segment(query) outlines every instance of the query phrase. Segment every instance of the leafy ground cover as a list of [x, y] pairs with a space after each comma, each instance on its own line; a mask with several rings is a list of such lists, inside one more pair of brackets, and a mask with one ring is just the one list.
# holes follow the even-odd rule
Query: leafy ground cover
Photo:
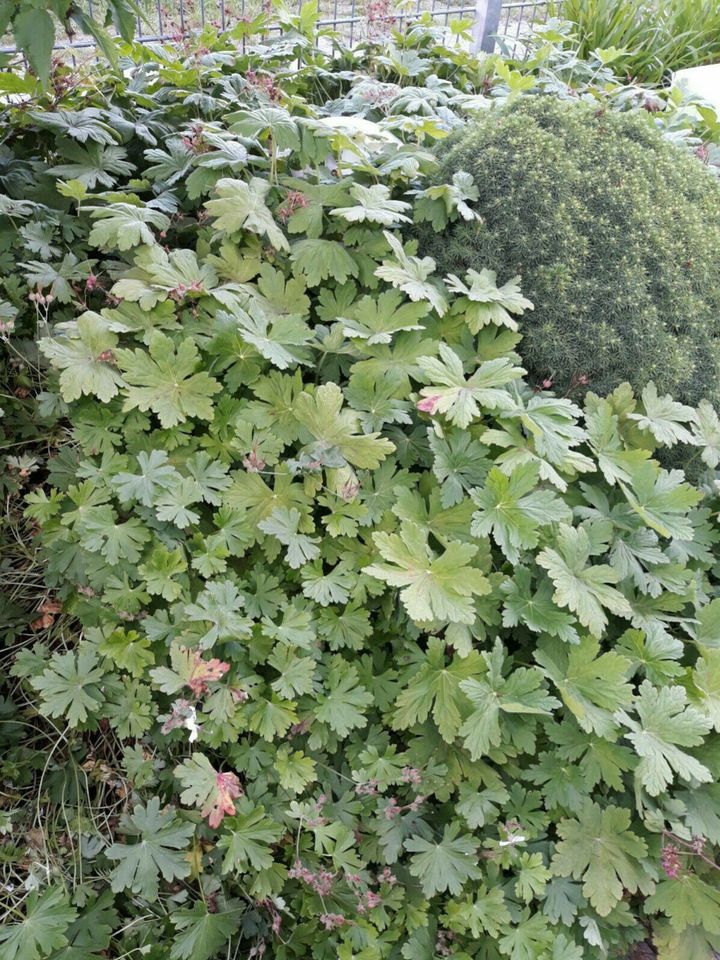
[[[525, 73], [496, 59], [480, 65], [425, 26], [380, 47], [320, 54], [308, 10], [277, 39], [239, 54], [208, 34], [183, 52], [124, 51], [125, 77], [79, 79], [57, 68], [47, 97], [25, 79], [27, 101], [9, 107], [1, 163], [4, 260], [2, 319], [7, 349], [8, 502], [25, 493], [25, 516], [8, 518], [6, 633], [0, 860], [6, 906], [0, 949], [9, 960], [208, 959], [217, 957], [569, 960], [623, 956], [646, 940], [667, 960], [710, 960], [720, 945], [717, 866], [720, 598], [716, 598], [718, 418], [708, 403], [686, 407], [653, 386], [578, 400], [525, 383], [518, 326], [531, 307], [518, 280], [484, 271], [445, 277], [408, 239], [413, 222], [445, 226], [481, 215], [470, 175], [429, 187], [436, 160], [430, 146], [490, 101], [531, 91], [599, 97], [619, 110], [648, 102], [648, 93], [616, 83], [601, 62], [582, 66], [546, 45]], [[668, 135], [692, 139], [710, 123], [672, 103], [662, 112]], [[656, 459], [682, 443], [706, 472], [695, 487]], [[31, 616], [37, 643], [28, 643], [25, 610], [43, 575], [49, 587]]]

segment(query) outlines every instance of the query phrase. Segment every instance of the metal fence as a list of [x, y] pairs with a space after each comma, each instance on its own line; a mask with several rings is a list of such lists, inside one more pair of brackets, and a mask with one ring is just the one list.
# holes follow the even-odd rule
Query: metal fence
[[[501, 36], [511, 45], [519, 42], [531, 31], [534, 24], [546, 20], [549, 0], [458, 0], [410, 0], [395, 5], [387, 0], [319, 0], [320, 26], [335, 30], [351, 43], [361, 38], [373, 18], [390, 17], [400, 29], [424, 13], [429, 13], [433, 19], [447, 26], [454, 19], [469, 19], [473, 21], [473, 36], [476, 49], [493, 51], [496, 36]], [[262, 0], [175, 0], [171, 2], [155, 0], [152, 18], [154, 37], [148, 34], [148, 27], [138, 20], [138, 37], [150, 39], [167, 39], [211, 24], [224, 31], [240, 19], [258, 13], [262, 8]]]
[[[548, 0], [425, 0], [318, 0], [320, 27], [333, 29], [350, 45], [371, 34], [373, 22], [383, 19], [402, 29], [427, 12], [436, 23], [447, 26], [452, 20], [463, 19], [472, 21], [473, 49], [490, 52], [494, 49], [497, 37], [503, 38], [506, 48], [522, 50], [522, 39], [531, 32], [534, 25], [547, 19]], [[137, 20], [136, 39], [146, 43], [178, 40], [207, 26], [213, 26], [222, 31], [230, 29], [240, 21], [256, 15], [270, 7], [270, 0], [139, 0], [144, 15]], [[94, 48], [92, 37], [75, 34], [72, 39], [60, 40], [58, 47], [69, 51]], [[103, 18], [106, 0], [85, 0], [85, 6], [90, 16]], [[0, 52], [12, 51], [12, 38], [7, 36], [8, 45], [0, 46]], [[303, 0], [290, 0], [290, 4], [302, 5]]]

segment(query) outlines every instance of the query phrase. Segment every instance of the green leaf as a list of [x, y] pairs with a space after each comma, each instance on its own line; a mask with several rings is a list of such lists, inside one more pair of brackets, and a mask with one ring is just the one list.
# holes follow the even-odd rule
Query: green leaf
[[315, 459], [320, 459], [334, 451], [350, 464], [363, 469], [375, 469], [395, 448], [391, 442], [375, 433], [364, 435], [358, 433], [358, 415], [351, 410], [343, 407], [343, 393], [335, 383], [330, 382], [317, 387], [312, 394], [305, 392], [301, 393], [295, 401], [294, 414], [297, 420], [313, 438], [314, 442], [310, 455]]
[[702, 655], [697, 661], [692, 674], [693, 684], [698, 696], [694, 699], [702, 713], [711, 721], [716, 731], [720, 733], [720, 650], [709, 649], [702, 651]]
[[515, 886], [516, 895], [525, 903], [529, 903], [536, 898], [541, 898], [544, 893], [548, 881], [551, 877], [551, 872], [545, 867], [542, 853], [530, 854], [524, 851], [520, 857], [518, 868], [518, 874]]
[[152, 666], [154, 662], [154, 655], [150, 647], [150, 640], [146, 637], [140, 635], [137, 631], [118, 628], [111, 632], [107, 638], [101, 641], [98, 648], [101, 655], [108, 657], [120, 669], [125, 670], [138, 678], [142, 677], [148, 667]]
[[400, 528], [400, 534], [374, 533], [373, 540], [380, 555], [387, 563], [375, 563], [363, 569], [364, 573], [395, 587], [401, 588], [400, 597], [410, 617], [419, 622], [436, 620], [471, 624], [475, 620], [474, 597], [490, 593], [490, 584], [481, 571], [469, 565], [479, 549], [474, 545], [450, 540], [441, 555], [437, 557], [429, 545], [427, 534], [415, 523], [404, 521]]
[[32, 685], [41, 695], [40, 714], [52, 717], [66, 717], [69, 726], [74, 727], [86, 721], [89, 715], [94, 715], [100, 711], [104, 698], [100, 688], [106, 673], [98, 665], [98, 657], [90, 645], [82, 644], [77, 652], [54, 653], [48, 666], [41, 675], [32, 680]]
[[183, 823], [176, 818], [174, 808], [170, 807], [161, 812], [159, 797], [152, 797], [145, 806], [137, 804], [132, 814], [124, 817], [121, 824], [121, 831], [126, 837], [136, 839], [135, 843], [114, 843], [106, 852], [107, 858], [117, 863], [111, 874], [112, 891], [119, 892], [129, 890], [149, 901], [157, 899], [159, 878], [169, 881], [186, 877], [190, 874], [190, 863], [183, 852], [189, 844], [195, 829], [193, 824]]
[[480, 672], [483, 666], [478, 654], [474, 652], [464, 659], [454, 656], [450, 664], [446, 665], [445, 645], [441, 639], [434, 637], [428, 641], [427, 654], [420, 667], [397, 698], [393, 718], [393, 726], [401, 731], [423, 723], [431, 713], [443, 739], [451, 744], [459, 732], [462, 720], [460, 708], [464, 700], [460, 687], [461, 682]]
[[390, 199], [390, 189], [382, 183], [367, 187], [355, 182], [350, 188], [350, 194], [358, 201], [358, 205], [334, 208], [330, 210], [330, 214], [341, 218], [351, 223], [368, 222], [391, 226], [410, 222], [410, 218], [403, 215], [403, 211], [411, 209], [411, 205], [407, 202]]
[[720, 649], [720, 598], [716, 598], [709, 603], [701, 607], [697, 615], [698, 623], [696, 635], [696, 643], [703, 648]]
[[265, 202], [270, 186], [268, 181], [253, 176], [249, 182], [230, 178], [221, 178], [215, 186], [216, 199], [208, 201], [205, 206], [211, 216], [216, 217], [215, 225], [216, 229], [232, 234], [242, 229], [266, 236], [275, 249], [289, 251], [290, 247], [286, 238], [275, 222]]
[[49, 79], [52, 53], [55, 39], [55, 29], [52, 17], [48, 11], [35, 6], [31, 7], [23, 6], [14, 18], [12, 26], [16, 45], [26, 56], [30, 65], [43, 84], [47, 85]]
[[582, 625], [586, 626], [595, 637], [602, 637], [608, 622], [604, 607], [619, 616], [630, 617], [631, 609], [626, 598], [611, 585], [618, 581], [618, 573], [611, 567], [605, 564], [587, 565], [591, 552], [591, 542], [584, 527], [573, 528], [562, 523], [557, 538], [558, 550], [546, 547], [537, 557], [537, 563], [547, 571], [555, 586], [554, 602], [573, 611]]
[[367, 718], [362, 711], [373, 703], [373, 696], [360, 684], [357, 669], [341, 657], [337, 656], [332, 658], [324, 685], [327, 692], [318, 695], [315, 713], [317, 719], [326, 724], [342, 739], [346, 738], [351, 730], [367, 726]]
[[234, 583], [228, 579], [205, 583], [205, 589], [199, 593], [194, 603], [186, 605], [184, 609], [185, 616], [191, 623], [200, 622], [211, 624], [205, 632], [197, 642], [202, 649], [208, 649], [218, 642], [238, 640], [250, 634], [252, 623], [248, 618], [242, 615], [245, 599]]
[[53, 951], [64, 947], [68, 942], [67, 934], [70, 924], [76, 919], [77, 911], [69, 905], [64, 889], [59, 886], [47, 886], [41, 894], [35, 890], [30, 892], [26, 900], [25, 915], [21, 921], [5, 922], [0, 929], [0, 941], [3, 945], [2, 950], [3, 960], [39, 960], [46, 957]]
[[648, 430], [661, 445], [672, 446], [677, 443], [693, 443], [692, 433], [682, 424], [692, 422], [695, 418], [695, 412], [693, 408], [674, 401], [669, 395], [659, 397], [654, 383], [650, 382], [642, 392], [642, 398], [644, 413], [639, 414], [633, 413], [628, 414], [629, 419], [636, 421], [641, 429]]
[[611, 737], [616, 728], [614, 712], [632, 701], [632, 688], [626, 678], [631, 661], [610, 651], [598, 655], [601, 647], [597, 641], [589, 637], [584, 637], [577, 646], [567, 647], [557, 642], [543, 644], [535, 654], [535, 659], [555, 685], [565, 704], [575, 717], [583, 730], [605, 737]]
[[283, 747], [278, 750], [274, 763], [274, 767], [278, 774], [279, 783], [282, 788], [297, 794], [302, 792], [307, 784], [315, 780], [316, 765], [314, 760], [304, 755], [302, 751], [295, 751], [291, 753], [288, 748]]
[[296, 508], [289, 509], [282, 507], [278, 507], [273, 510], [270, 516], [258, 523], [258, 528], [267, 534], [273, 536], [286, 547], [286, 560], [291, 568], [296, 569], [308, 562], [317, 558], [320, 554], [320, 550], [317, 545], [320, 541], [318, 537], [313, 538], [298, 532], [302, 518], [300, 512]]
[[646, 525], [665, 537], [683, 540], [692, 540], [694, 535], [692, 523], [687, 512], [702, 500], [702, 492], [683, 482], [686, 475], [680, 470], [666, 471], [658, 468], [652, 463], [645, 463], [633, 470], [631, 477], [632, 490], [621, 481], [620, 484], [631, 506], [639, 515]]
[[460, 834], [460, 824], [453, 823], [444, 827], [442, 840], [435, 842], [426, 840], [419, 836], [413, 836], [404, 843], [405, 848], [412, 853], [410, 860], [410, 873], [420, 880], [424, 896], [429, 897], [447, 890], [453, 898], [459, 896], [466, 880], [481, 878], [482, 873], [476, 862], [477, 843], [470, 834]]
[[[241, 315], [233, 320], [237, 325], [243, 340], [256, 348], [260, 354], [281, 370], [300, 363], [309, 364], [309, 353], [305, 345], [313, 339], [312, 331], [301, 318], [294, 316], [279, 316], [271, 322], [269, 318], [263, 315], [258, 307], [253, 307], [253, 315]], [[220, 312], [217, 317], [224, 318], [229, 316]]]
[[342, 284], [351, 277], [357, 277], [359, 272], [358, 263], [339, 241], [325, 239], [305, 239], [292, 244], [292, 259], [295, 273], [303, 275], [309, 287], [315, 287], [330, 278]]
[[145, 586], [149, 594], [162, 597], [167, 600], [175, 600], [182, 595], [182, 587], [175, 578], [187, 571], [187, 563], [181, 546], [171, 551], [161, 545], [155, 547], [145, 563], [139, 565], [138, 571], [145, 582]]
[[163, 231], [167, 229], [170, 223], [169, 218], [164, 214], [149, 207], [132, 205], [120, 202], [107, 207], [88, 206], [84, 208], [91, 211], [91, 216], [96, 222], [89, 236], [89, 244], [108, 250], [116, 249], [125, 251], [142, 244], [152, 245], [156, 242], [151, 227]]
[[402, 294], [394, 290], [388, 290], [376, 297], [367, 295], [354, 302], [344, 313], [341, 319], [344, 334], [349, 337], [362, 340], [369, 346], [376, 344], [391, 344], [394, 334], [403, 331], [423, 330], [423, 326], [419, 321], [429, 312], [429, 306], [424, 303], [403, 303]]
[[267, 870], [274, 863], [271, 848], [282, 836], [282, 827], [266, 816], [263, 806], [256, 806], [246, 798], [238, 803], [235, 815], [225, 820], [222, 834], [218, 842], [218, 848], [225, 851], [222, 868], [224, 873], [236, 870], [243, 873], [249, 870]]
[[418, 404], [418, 409], [431, 414], [440, 413], [446, 416], [451, 423], [463, 429], [481, 416], [481, 406], [490, 410], [507, 409], [513, 406], [510, 394], [502, 388], [520, 378], [524, 373], [523, 369], [515, 366], [510, 358], [503, 357], [483, 362], [468, 379], [465, 375], [462, 363], [458, 355], [447, 344], [439, 343], [440, 359], [427, 356], [419, 357], [418, 363], [426, 381], [430, 380], [432, 386], [423, 387], [420, 392], [425, 399]]
[[132, 518], [124, 522], [119, 522], [115, 513], [110, 506], [100, 506], [87, 516], [82, 524], [81, 541], [84, 548], [90, 552], [102, 554], [110, 565], [115, 565], [121, 560], [126, 560], [133, 564], [137, 563], [141, 556], [144, 544], [150, 539], [150, 533], [139, 519]]
[[512, 921], [502, 890], [496, 887], [489, 890], [485, 884], [479, 884], [474, 894], [467, 895], [462, 901], [450, 900], [446, 909], [447, 923], [449, 929], [459, 933], [468, 933], [476, 940], [480, 940], [486, 934], [496, 940], [502, 927]]
[[474, 184], [472, 175], [462, 171], [453, 174], [451, 183], [434, 185], [418, 192], [415, 207], [415, 222], [430, 221], [436, 231], [440, 231], [459, 213], [462, 219], [470, 221], [479, 217], [465, 201], [479, 199], [479, 190]]
[[384, 236], [395, 256], [395, 259], [384, 260], [382, 265], [375, 270], [375, 276], [386, 281], [396, 288], [406, 293], [413, 302], [428, 302], [441, 317], [447, 312], [448, 304], [446, 293], [442, 285], [430, 278], [435, 269], [436, 263], [430, 256], [421, 259], [406, 253], [400, 239], [385, 230]]
[[124, 407], [126, 411], [137, 408], [144, 412], [150, 410], [157, 414], [163, 427], [172, 427], [193, 417], [205, 420], [212, 420], [213, 412], [211, 397], [222, 389], [220, 384], [205, 371], [195, 372], [200, 359], [200, 354], [194, 341], [189, 338], [183, 340], [177, 350], [170, 338], [159, 332], [151, 334], [148, 351], [124, 349], [117, 351], [117, 359], [128, 385]]
[[70, 161], [50, 168], [47, 172], [58, 177], [68, 178], [69, 183], [57, 189], [65, 196], [69, 196], [77, 202], [84, 200], [88, 190], [94, 189], [99, 185], [109, 189], [116, 183], [117, 177], [129, 175], [134, 169], [133, 165], [126, 160], [127, 153], [122, 146], [92, 143], [84, 147], [78, 144], [70, 143], [63, 147], [63, 158]]
[[296, 704], [292, 701], [287, 701], [273, 695], [270, 700], [261, 699], [251, 705], [249, 709], [249, 728], [260, 735], [265, 741], [272, 742], [278, 737], [283, 737], [293, 724], [297, 723], [298, 718], [296, 708]]
[[208, 960], [216, 955], [228, 942], [240, 925], [241, 911], [239, 904], [234, 901], [229, 902], [224, 909], [209, 912], [208, 905], [202, 901], [196, 901], [191, 908], [181, 908], [173, 910], [170, 918], [176, 931], [169, 954], [171, 960]]
[[156, 514], [159, 520], [172, 523], [181, 530], [198, 523], [200, 519], [200, 514], [189, 509], [191, 505], [196, 503], [201, 499], [202, 491], [194, 479], [177, 476], [158, 497], [156, 504]]
[[669, 918], [670, 924], [674, 930], [681, 932], [695, 925], [701, 926], [708, 934], [720, 934], [720, 891], [690, 871], [683, 871], [678, 877], [661, 881], [657, 886], [654, 893], [646, 899], [646, 908], [649, 913], [663, 913]]
[[516, 566], [511, 579], [506, 580], [500, 585], [505, 598], [503, 612], [503, 627], [515, 627], [522, 623], [535, 633], [545, 633], [553, 637], [557, 637], [565, 642], [574, 644], [580, 641], [572, 616], [558, 609], [552, 601], [552, 587], [548, 580], [543, 577], [534, 593], [531, 587], [531, 573], [527, 567]]
[[512, 960], [535, 960], [540, 957], [547, 957], [549, 951], [557, 938], [556, 934], [549, 926], [547, 919], [540, 913], [532, 913], [527, 909], [522, 912], [513, 926], [507, 925], [503, 931], [503, 936], [499, 937], [498, 946], [504, 956], [508, 956]]
[[491, 534], [507, 559], [514, 563], [519, 561], [521, 551], [534, 548], [539, 543], [539, 528], [554, 522], [569, 522], [572, 518], [571, 510], [552, 491], [535, 489], [539, 478], [539, 466], [530, 462], [516, 467], [509, 476], [497, 468], [491, 470], [482, 488], [471, 491], [472, 500], [480, 509], [473, 514], [471, 532], [473, 536], [482, 537]]
[[653, 943], [657, 950], [659, 960], [715, 960], [717, 951], [720, 947], [720, 936], [706, 933], [700, 925], [689, 925], [680, 933], [674, 930], [670, 924], [657, 921], [653, 925]]
[[630, 812], [613, 805], [602, 806], [587, 799], [578, 819], [562, 819], [556, 828], [561, 839], [557, 842], [551, 866], [556, 875], [583, 881], [583, 892], [600, 916], [607, 916], [623, 896], [624, 890], [634, 893], [640, 889], [645, 892], [650, 880], [644, 875], [641, 863], [647, 853], [646, 843], [630, 830]]
[[629, 483], [633, 472], [650, 457], [650, 450], [627, 449], [620, 435], [618, 417], [609, 401], [590, 394], [586, 399], [585, 421], [587, 426], [589, 442], [605, 480], [611, 485], [620, 480]]
[[687, 781], [712, 782], [712, 774], [702, 763], [680, 748], [699, 746], [712, 726], [712, 721], [694, 708], [687, 705], [687, 692], [680, 686], [656, 688], [646, 680], [641, 684], [638, 698], [635, 704], [638, 720], [633, 719], [624, 711], [618, 711], [618, 719], [629, 731], [626, 736], [641, 759], [636, 771], [637, 777], [651, 796], [661, 795], [673, 779], [674, 774]]
[[702, 400], [694, 414], [693, 431], [693, 443], [702, 448], [701, 459], [710, 469], [715, 469], [720, 462], [720, 420], [713, 406], [707, 400]]
[[164, 491], [170, 488], [180, 476], [176, 469], [169, 464], [168, 454], [161, 450], [152, 450], [148, 453], [144, 451], [139, 452], [136, 458], [139, 469], [139, 474], [122, 471], [110, 478], [111, 485], [123, 502], [128, 503], [134, 500], [147, 507], [153, 506], [158, 496]]
[[482, 653], [485, 664], [485, 675], [480, 679], [473, 677], [462, 680], [459, 685], [463, 693], [468, 697], [474, 708], [461, 727], [459, 733], [464, 739], [464, 746], [469, 750], [472, 761], [490, 753], [491, 748], [500, 746], [503, 736], [501, 722], [503, 714], [550, 715], [553, 709], [560, 706], [559, 701], [548, 695], [543, 686], [543, 674], [536, 668], [519, 668], [504, 676], [505, 651], [500, 641], [496, 640], [492, 653]]
[[215, 828], [219, 826], [225, 816], [235, 814], [234, 799], [242, 795], [242, 789], [236, 775], [232, 772], [224, 773], [218, 772], [203, 753], [197, 752], [174, 768], [174, 774], [184, 788], [179, 800], [184, 804], [201, 806], [201, 816], [207, 818], [209, 826]]
[[462, 295], [453, 307], [453, 313], [462, 313], [471, 333], [476, 334], [484, 327], [491, 323], [500, 326], [505, 326], [514, 331], [518, 329], [518, 323], [511, 317], [511, 313], [521, 315], [526, 310], [534, 308], [532, 302], [521, 295], [519, 284], [521, 277], [517, 276], [508, 281], [501, 287], [497, 287], [497, 273], [485, 268], [478, 272], [472, 269], [467, 272], [464, 283], [456, 276], [451, 274], [447, 279], [449, 291]]
[[109, 402], [118, 392], [123, 383], [121, 376], [112, 366], [114, 359], [113, 351], [118, 342], [117, 336], [108, 330], [107, 325], [98, 314], [88, 312], [81, 315], [69, 331], [67, 337], [41, 339], [38, 344], [40, 350], [50, 361], [53, 367], [60, 370], [60, 391], [64, 401], [71, 402], [85, 395], [95, 396], [105, 403]]

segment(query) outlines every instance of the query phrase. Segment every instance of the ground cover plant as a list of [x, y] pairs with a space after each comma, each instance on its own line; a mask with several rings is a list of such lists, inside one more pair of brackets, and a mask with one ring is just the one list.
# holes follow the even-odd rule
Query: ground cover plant
[[637, 113], [598, 109], [597, 103], [526, 96], [498, 111], [490, 111], [463, 131], [450, 151], [444, 145], [438, 178], [441, 182], [460, 170], [471, 172], [478, 186], [482, 221], [459, 221], [440, 234], [422, 227], [423, 249], [436, 258], [442, 271], [456, 273], [485, 266], [505, 279], [521, 272], [524, 292], [536, 303], [535, 313], [524, 323], [523, 358], [535, 382], [554, 381], [562, 390], [580, 378], [602, 393], [628, 379], [637, 389], [654, 379], [679, 398], [696, 404], [702, 397], [717, 400], [720, 381], [720, 284], [716, 270], [720, 257], [720, 184], [691, 156], [682, 154]]
[[[625, 956], [647, 941], [667, 960], [710, 960], [720, 945], [717, 851], [720, 607], [716, 586], [718, 418], [707, 401], [691, 408], [667, 397], [662, 383], [578, 400], [526, 382], [518, 327], [535, 311], [521, 281], [482, 269], [449, 277], [418, 251], [409, 235], [424, 221], [441, 230], [481, 215], [478, 185], [466, 171], [438, 185], [432, 144], [486, 102], [493, 85], [482, 67], [423, 27], [394, 45], [326, 57], [315, 48], [312, 12], [306, 9], [279, 38], [241, 54], [207, 35], [180, 55], [147, 49], [121, 61], [128, 76], [82, 82], [58, 68], [49, 94], [8, 108], [2, 167], [3, 325], [14, 388], [2, 403], [19, 445], [5, 496], [28, 495], [12, 535], [35, 529], [40, 561], [28, 546], [13, 567], [31, 585], [42, 562], [49, 588], [32, 621], [39, 643], [27, 643], [20, 594], [8, 612], [0, 764], [4, 916], [0, 951], [11, 960], [290, 958], [575, 960]], [[694, 486], [656, 460], [682, 443], [706, 472]], [[523, 78], [508, 67], [496, 86], [502, 95]]]

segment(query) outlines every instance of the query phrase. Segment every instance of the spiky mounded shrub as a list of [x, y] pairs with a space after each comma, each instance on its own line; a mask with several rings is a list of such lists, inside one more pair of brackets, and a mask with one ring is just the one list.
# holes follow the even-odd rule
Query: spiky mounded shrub
[[718, 398], [720, 385], [720, 186], [694, 159], [666, 142], [638, 115], [610, 113], [587, 104], [532, 97], [488, 113], [441, 156], [440, 182], [462, 169], [473, 174], [479, 192], [478, 207], [483, 220], [457, 223], [440, 235], [429, 229], [423, 233], [423, 251], [435, 257], [443, 271], [454, 273], [490, 266], [504, 280], [521, 273], [523, 291], [535, 304], [535, 312], [524, 316], [522, 357], [534, 381], [550, 378], [563, 390], [574, 378], [587, 377], [591, 388], [605, 392], [625, 380], [640, 388], [654, 379], [679, 398], [693, 403], [704, 397]]

